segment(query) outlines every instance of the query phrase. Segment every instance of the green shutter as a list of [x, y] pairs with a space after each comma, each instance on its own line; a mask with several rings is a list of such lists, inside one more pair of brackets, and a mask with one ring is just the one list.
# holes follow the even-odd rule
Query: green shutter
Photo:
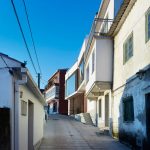
[[150, 13], [150, 9], [146, 12], [145, 19], [145, 42], [147, 43], [148, 42], [150, 37], [149, 32], [150, 28], [149, 30], [149, 21], [150, 23], [149, 17]]
[[133, 33], [131, 33], [126, 40], [123, 45], [123, 64], [125, 64], [133, 55]]

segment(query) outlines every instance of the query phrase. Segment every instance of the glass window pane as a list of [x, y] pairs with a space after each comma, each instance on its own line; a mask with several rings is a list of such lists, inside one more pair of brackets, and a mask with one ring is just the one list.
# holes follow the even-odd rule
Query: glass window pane
[[66, 82], [66, 96], [68, 96], [72, 94], [76, 91], [76, 74], [74, 73]]
[[133, 37], [134, 36], [130, 35], [130, 38], [127, 39], [124, 44], [124, 63], [128, 61], [133, 55]]

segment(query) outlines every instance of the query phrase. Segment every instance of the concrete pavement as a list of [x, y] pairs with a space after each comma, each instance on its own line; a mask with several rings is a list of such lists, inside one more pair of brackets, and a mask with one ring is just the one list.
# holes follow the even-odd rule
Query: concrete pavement
[[129, 150], [129, 148], [122, 144], [117, 141], [109, 136], [98, 134], [96, 133], [99, 133], [99, 129], [96, 127], [85, 125], [67, 116], [57, 115], [52, 115], [47, 122], [47, 124], [45, 126], [44, 134], [44, 138], [40, 146], [40, 150]]

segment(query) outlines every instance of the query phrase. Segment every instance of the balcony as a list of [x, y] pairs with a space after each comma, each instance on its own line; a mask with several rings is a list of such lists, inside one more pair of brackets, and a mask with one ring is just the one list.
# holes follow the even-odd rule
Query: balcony
[[112, 24], [113, 20], [114, 19], [102, 18], [95, 18], [90, 32], [87, 44], [85, 51], [85, 58], [88, 56], [91, 46], [95, 37], [97, 38], [102, 37], [107, 38], [108, 36], [109, 30]]
[[48, 89], [45, 93], [46, 102], [47, 102], [54, 99], [59, 99], [59, 85], [53, 85], [52, 87]]
[[[94, 39], [93, 43], [91, 47], [92, 51], [89, 54], [89, 56], [85, 63], [86, 73], [86, 86], [85, 91], [86, 89], [86, 95], [89, 95], [90, 93], [90, 97], [94, 95], [96, 93], [100, 91], [104, 91], [110, 89], [111, 89], [112, 79], [113, 60], [113, 42], [111, 38], [105, 38], [102, 36], [98, 36], [100, 37], [94, 37]], [[95, 53], [95, 57], [92, 57], [93, 52]], [[87, 69], [88, 67], [88, 71], [87, 73]], [[93, 59], [95, 60], [90, 60]]]

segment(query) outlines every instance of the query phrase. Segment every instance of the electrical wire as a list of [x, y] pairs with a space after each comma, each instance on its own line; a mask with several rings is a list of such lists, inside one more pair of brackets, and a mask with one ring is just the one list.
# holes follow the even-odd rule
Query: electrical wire
[[11, 5], [12, 3], [13, 8], [17, 21], [17, 22], [19, 26], [19, 28], [21, 32], [23, 39], [23, 40], [25, 44], [25, 46], [26, 48], [31, 62], [35, 72], [37, 75], [37, 71], [32, 58], [31, 56], [31, 52], [30, 54], [29, 48], [27, 44], [23, 30], [18, 16], [15, 6], [13, 0], [11, 0]]
[[22, 0], [24, 7], [27, 20], [29, 28], [29, 29], [31, 36], [33, 46], [36, 58], [38, 66], [40, 73], [41, 74], [42, 74], [41, 69], [39, 62], [39, 61], [36, 48], [35, 45], [34, 38], [33, 37], [33, 33], [31, 27], [30, 20], [29, 22], [29, 17], [27, 9], [25, 2], [25, 0]]

